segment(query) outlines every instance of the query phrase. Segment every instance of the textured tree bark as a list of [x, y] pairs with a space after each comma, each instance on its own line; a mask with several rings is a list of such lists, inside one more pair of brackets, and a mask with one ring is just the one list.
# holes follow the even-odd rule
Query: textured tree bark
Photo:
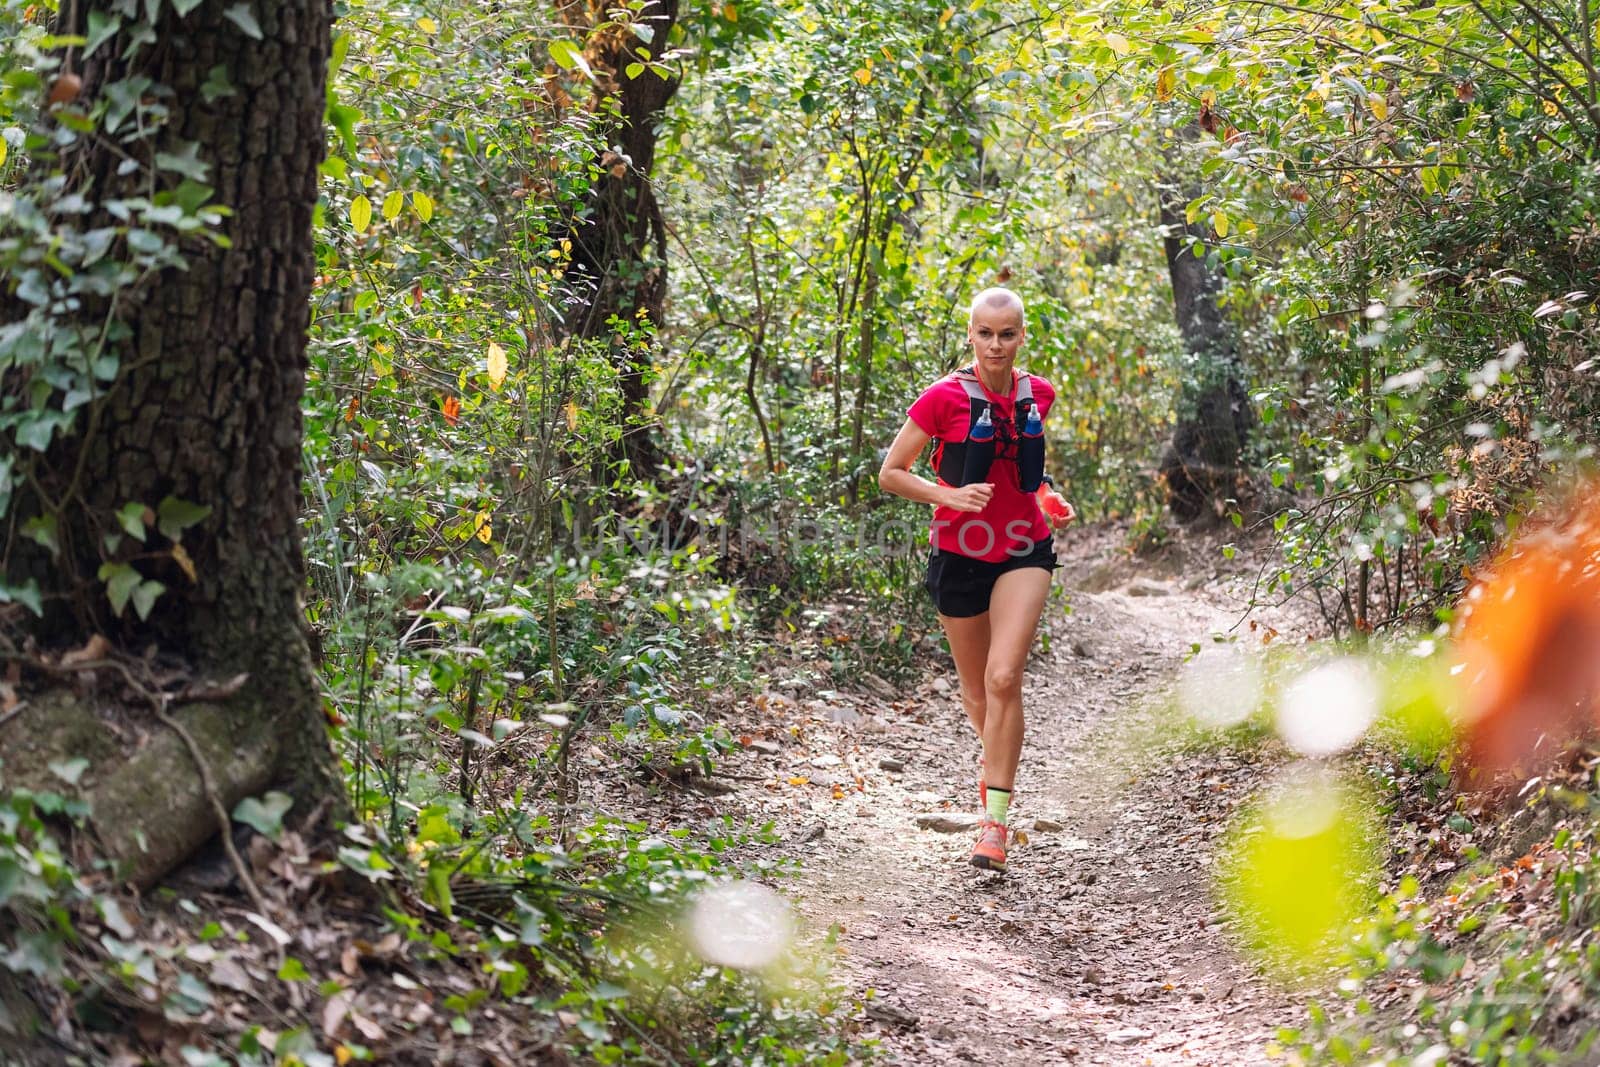
[[1207, 227], [1187, 222], [1185, 208], [1197, 191], [1169, 178], [1160, 182], [1160, 216], [1178, 326], [1190, 367], [1183, 380], [1179, 400], [1179, 417], [1159, 464], [1159, 473], [1166, 487], [1168, 506], [1175, 516], [1187, 522], [1209, 511], [1221, 516], [1226, 500], [1237, 497], [1245, 474], [1243, 456], [1254, 422], [1233, 331], [1220, 305], [1221, 279], [1191, 252], [1195, 240], [1208, 243], [1216, 239]]
[[[180, 661], [196, 675], [220, 679], [247, 671], [250, 681], [225, 706], [236, 739], [264, 750], [268, 781], [292, 793], [302, 814], [317, 801], [341, 796], [310, 662], [300, 601], [305, 578], [298, 528], [305, 348], [314, 267], [311, 222], [325, 140], [322, 120], [332, 12], [327, 0], [255, 0], [248, 5], [262, 36], [254, 40], [213, 1], [180, 16], [163, 4], [154, 40], [125, 60], [123, 34], [101, 46], [83, 67], [83, 99], [92, 101], [107, 83], [141, 74], [170, 89], [171, 123], [131, 149], [146, 159], [196, 143], [216, 199], [234, 212], [225, 225], [231, 248], [199, 240], [184, 248], [188, 270], [170, 270], [125, 310], [120, 376], [74, 435], [56, 440], [38, 468], [38, 491], [25, 505], [57, 514], [60, 556], [24, 555], [21, 566], [39, 579], [49, 608], [36, 636], [58, 647], [106, 633], [133, 650], [155, 646], [164, 662]], [[210, 515], [181, 533], [183, 556], [153, 530], [142, 547], [127, 537], [113, 550], [104, 539], [120, 532], [115, 512], [132, 501], [156, 508], [167, 496], [208, 507]], [[64, 168], [94, 201], [146, 191], [149, 175], [118, 175], [123, 155], [99, 142], [84, 142]], [[122, 560], [166, 586], [143, 623], [130, 608], [113, 619], [98, 568], [108, 560]], [[144, 820], [183, 820], [184, 811], [129, 810], [123, 832], [135, 834]], [[107, 0], [70, 5], [82, 33], [91, 12], [109, 13]], [[220, 67], [234, 90], [221, 96], [201, 89]]]
[[594, 111], [603, 118], [596, 128], [606, 147], [596, 153], [599, 175], [571, 235], [573, 250], [565, 278], [572, 296], [564, 317], [568, 336], [605, 342], [617, 370], [626, 430], [614, 459], [626, 459], [635, 474], [648, 477], [660, 469], [662, 458], [648, 426], [649, 395], [647, 375], [653, 347], [634, 344], [613, 325], [613, 320], [652, 329], [662, 324], [667, 287], [667, 244], [665, 224], [651, 179], [660, 117], [680, 84], [677, 76], [663, 78], [648, 68], [632, 78], [625, 73], [630, 64], [646, 60], [640, 49], [661, 54], [679, 16], [679, 0], [653, 0], [640, 13], [640, 22], [652, 28], [652, 43], [648, 47], [626, 27], [607, 23], [606, 4], [566, 5], [566, 18], [580, 33], [604, 24], [589, 36], [585, 56], [597, 79]]

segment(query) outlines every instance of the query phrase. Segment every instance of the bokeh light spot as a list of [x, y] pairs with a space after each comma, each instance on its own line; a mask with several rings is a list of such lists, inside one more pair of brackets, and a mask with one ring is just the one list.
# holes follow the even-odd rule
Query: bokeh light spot
[[1283, 695], [1278, 711], [1277, 724], [1278, 732], [1289, 746], [1302, 755], [1322, 758], [1343, 751], [1359, 741], [1375, 720], [1379, 706], [1379, 689], [1368, 668], [1358, 660], [1342, 659], [1326, 663], [1307, 672], [1290, 685]]
[[1202, 726], [1211, 729], [1224, 729], [1246, 721], [1261, 703], [1263, 691], [1259, 668], [1254, 660], [1234, 646], [1226, 649], [1206, 649], [1185, 664], [1179, 688], [1179, 701], [1185, 713]]
[[746, 970], [762, 969], [775, 963], [789, 947], [795, 934], [793, 915], [787, 902], [775, 892], [759, 884], [745, 881], [735, 881], [707, 888], [697, 896], [690, 915], [689, 932], [694, 949], [710, 963]]
[[1374, 897], [1379, 870], [1377, 825], [1352, 790], [1327, 770], [1303, 768], [1279, 784], [1266, 799], [1240, 813], [1224, 842], [1221, 867], [1223, 895], [1237, 917], [1248, 946], [1257, 951], [1265, 965], [1288, 976], [1313, 970], [1349, 923], [1361, 915]]

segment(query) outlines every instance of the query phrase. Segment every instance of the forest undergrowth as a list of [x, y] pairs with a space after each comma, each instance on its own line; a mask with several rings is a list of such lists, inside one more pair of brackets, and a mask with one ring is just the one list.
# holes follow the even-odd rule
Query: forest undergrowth
[[[425, 805], [397, 797], [399, 816], [350, 824], [319, 840], [286, 829], [271, 797], [235, 812], [240, 868], [218, 847], [142, 898], [127, 897], [88, 862], [71, 832], [73, 766], [59, 767], [60, 791], [11, 796], [4, 826], [11, 899], [38, 902], [10, 959], [17, 974], [58, 977], [43, 1005], [50, 1037], [27, 1052], [27, 1063], [519, 1063], [533, 1054], [549, 1062], [777, 1063], [952, 1055], [962, 1031], [940, 1022], [941, 996], [863, 980], [855, 955], [882, 949], [887, 928], [808, 876], [818, 859], [883, 835], [919, 852], [918, 811], [961, 820], [961, 744], [893, 748], [899, 730], [953, 729], [946, 657], [909, 627], [905, 659], [860, 652], [886, 618], [834, 611], [810, 629], [782, 621], [759, 646], [740, 646], [750, 666], [744, 680], [700, 688], [671, 724], [610, 704], [573, 729], [578, 706], [490, 724], [484, 742], [466, 736], [438, 769], [443, 790]], [[1042, 1030], [1088, 1062], [1112, 1062], [1154, 1039], [1154, 1055], [1201, 1049], [1216, 1063], [1247, 1062], [1256, 1054], [1307, 1063], [1579, 1063], [1592, 1040], [1594, 865], [1596, 762], [1582, 755], [1495, 798], [1454, 789], [1447, 754], [1382, 731], [1339, 762], [1367, 786], [1360, 803], [1384, 825], [1388, 847], [1354, 924], [1321, 946], [1315, 967], [1284, 973], [1251, 952], [1251, 918], [1205, 877], [1149, 898], [1158, 928], [1200, 911], [1202, 941], [1132, 931], [1134, 952], [1150, 937], [1146, 967], [1191, 976], [1154, 984], [1073, 970], [1080, 992]], [[1181, 712], [1183, 637], [1283, 650], [1320, 629], [1312, 602], [1249, 617], [1248, 594], [1265, 545], [1176, 531], [1155, 552], [1134, 553], [1140, 533], [1125, 523], [1073, 532], [1076, 577], [1050, 615], [1037, 671], [1078, 694], [1067, 703], [1145, 764], [1137, 803], [1166, 812], [1154, 823], [1185, 855], [1224, 854], [1227, 828], [1286, 758], [1267, 717], [1207, 732]], [[958, 890], [951, 915], [918, 939], [957, 960], [972, 937], [965, 924], [999, 913], [1022, 949], [1052, 923], [1029, 898], [1098, 906], [1057, 935], [1071, 946], [1142, 898], [1140, 885], [1082, 820], [1081, 797], [1060, 792], [1039, 815], [1034, 879], [1066, 877], [1044, 894], [1021, 860], [1013, 902], [975, 885]], [[1220, 1040], [1199, 1023], [1222, 988], [1194, 983], [1232, 969], [1256, 992]], [[1157, 628], [1115, 605], [1148, 606], [1175, 620], [1205, 601], [1211, 623], [1150, 646]], [[1141, 1021], [1172, 991], [1201, 993], [1194, 1031]], [[891, 811], [888, 830], [839, 820], [861, 807]], [[937, 771], [927, 797], [911, 787], [918, 759]], [[1098, 1003], [1099, 1018], [1090, 1037], [1072, 1013]], [[1210, 964], [1177, 967], [1204, 943]], [[1232, 579], [1221, 601], [1197, 591]], [[752, 886], [755, 896], [717, 897], [729, 886]], [[1019, 980], [1001, 973], [984, 995]]]

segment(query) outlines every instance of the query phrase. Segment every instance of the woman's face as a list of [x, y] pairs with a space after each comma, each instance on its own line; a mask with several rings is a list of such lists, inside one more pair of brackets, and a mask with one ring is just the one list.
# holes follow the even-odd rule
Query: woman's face
[[968, 329], [968, 338], [979, 366], [993, 372], [1010, 372], [1025, 336], [1025, 331], [1021, 316], [1014, 307], [986, 305], [974, 310]]

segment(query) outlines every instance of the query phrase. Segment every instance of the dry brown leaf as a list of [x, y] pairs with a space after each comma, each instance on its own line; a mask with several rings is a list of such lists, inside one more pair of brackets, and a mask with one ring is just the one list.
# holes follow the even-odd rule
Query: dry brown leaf
[[254, 912], [244, 912], [244, 917], [250, 922], [268, 934], [270, 938], [280, 946], [288, 945], [291, 940], [290, 935], [279, 926], [270, 920]]
[[184, 547], [179, 543], [174, 543], [171, 547], [170, 552], [173, 559], [184, 573], [191, 583], [197, 582], [197, 571], [194, 563]]
[[351, 1014], [350, 1010], [355, 997], [355, 990], [345, 989], [331, 996], [324, 1005], [321, 1015], [321, 1024], [325, 1036], [331, 1040], [339, 1040], [341, 1031], [347, 1016]]
[[[359, 1033], [368, 1041], [375, 1043], [386, 1040], [386, 1031], [377, 1023], [356, 1011], [351, 1011], [349, 1017], [351, 1022]], [[428, 1012], [431, 1016], [431, 1007]]]
[[67, 669], [73, 669], [82, 664], [106, 658], [113, 648], [107, 638], [99, 634], [93, 634], [81, 648], [67, 652], [61, 657], [60, 666]]
[[219, 702], [230, 698], [239, 692], [249, 679], [249, 672], [242, 672], [225, 680], [217, 681], [202, 679], [190, 683], [179, 695], [179, 700], [187, 702]]

